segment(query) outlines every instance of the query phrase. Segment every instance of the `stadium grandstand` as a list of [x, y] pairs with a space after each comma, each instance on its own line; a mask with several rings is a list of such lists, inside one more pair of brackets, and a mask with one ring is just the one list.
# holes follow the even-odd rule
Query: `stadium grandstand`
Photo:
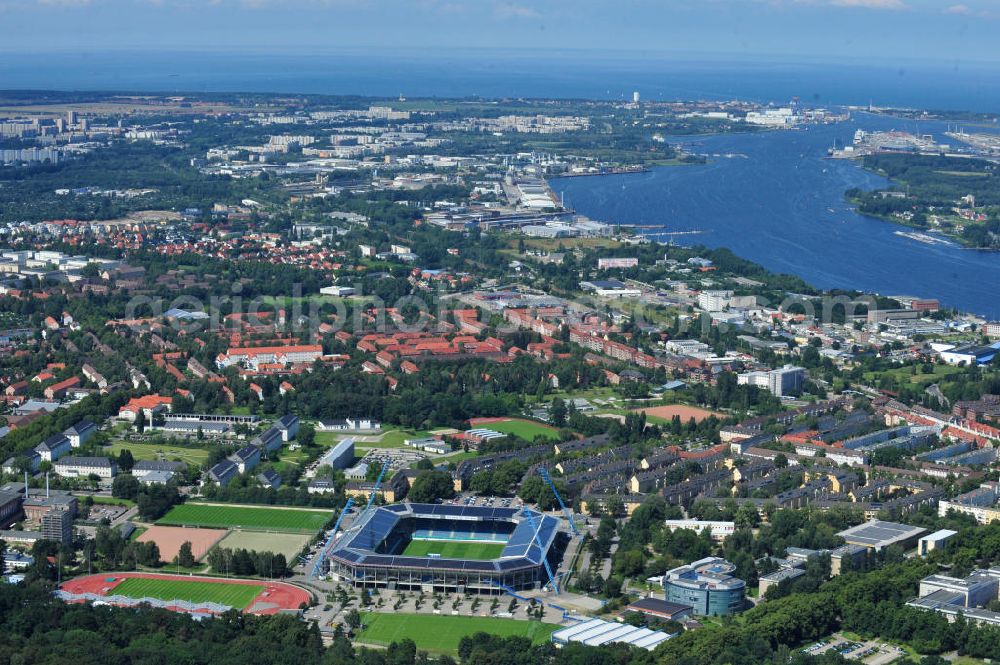
[[522, 590], [540, 588], [550, 581], [547, 570], [556, 570], [570, 536], [561, 531], [557, 519], [529, 509], [401, 503], [366, 509], [332, 545], [325, 563], [327, 573], [334, 579], [361, 588], [382, 588], [431, 592], [501, 593], [506, 589]]

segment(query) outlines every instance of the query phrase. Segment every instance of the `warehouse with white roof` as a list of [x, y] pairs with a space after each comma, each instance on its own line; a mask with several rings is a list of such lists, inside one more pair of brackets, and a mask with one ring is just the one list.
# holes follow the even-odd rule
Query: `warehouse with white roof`
[[568, 627], [553, 632], [551, 640], [558, 647], [574, 642], [582, 643], [589, 646], [597, 646], [610, 643], [624, 643], [647, 650], [651, 650], [672, 636], [661, 631], [654, 631], [648, 628], [640, 627], [598, 619], [589, 619]]

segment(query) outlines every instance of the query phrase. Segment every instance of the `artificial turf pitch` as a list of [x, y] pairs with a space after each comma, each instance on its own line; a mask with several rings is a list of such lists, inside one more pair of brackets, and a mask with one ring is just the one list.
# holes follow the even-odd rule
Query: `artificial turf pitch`
[[247, 530], [270, 531], [281, 531], [297, 533], [314, 533], [323, 528], [332, 516], [332, 512], [324, 512], [294, 509], [259, 507], [228, 506], [192, 503], [186, 503], [174, 507], [156, 523], [162, 525], [171, 525], [224, 528], [239, 528]]
[[130, 577], [126, 578], [108, 593], [137, 599], [147, 597], [163, 600], [181, 600], [195, 603], [214, 602], [241, 610], [249, 606], [262, 590], [262, 585], [234, 584], [229, 583]]
[[526, 621], [500, 618], [438, 615], [368, 613], [363, 616], [363, 626], [358, 639], [362, 642], [385, 645], [408, 638], [414, 641], [418, 649], [436, 653], [456, 653], [461, 637], [483, 632], [504, 637], [519, 636], [530, 638], [534, 644], [544, 643], [559, 626], [535, 621]]
[[498, 558], [504, 547], [504, 543], [491, 543], [468, 541], [432, 540], [412, 540], [403, 551], [403, 556], [426, 557], [432, 554], [438, 555], [442, 558], [455, 559], [489, 560]]

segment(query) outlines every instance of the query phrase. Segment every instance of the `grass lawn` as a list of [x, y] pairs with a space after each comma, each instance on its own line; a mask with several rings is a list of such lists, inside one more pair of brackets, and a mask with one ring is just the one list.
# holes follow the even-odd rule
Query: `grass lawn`
[[530, 421], [516, 420], [503, 421], [486, 423], [475, 426], [491, 429], [506, 434], [511, 434], [528, 441], [532, 441], [538, 436], [551, 440], [559, 440], [558, 430], [553, 427]]
[[234, 584], [180, 580], [171, 580], [140, 578], [127, 578], [112, 589], [111, 594], [122, 595], [132, 598], [150, 597], [165, 600], [182, 600], [196, 603], [213, 602], [244, 610], [260, 593], [263, 585]]
[[282, 554], [289, 560], [293, 560], [296, 556], [310, 540], [311, 536], [307, 534], [275, 533], [267, 533], [256, 531], [232, 531], [219, 542], [219, 547], [234, 549], [242, 548], [251, 551], [268, 551]]
[[333, 511], [322, 511], [288, 508], [231, 506], [214, 504], [186, 503], [174, 507], [156, 523], [160, 525], [170, 525], [233, 528], [261, 531], [278, 531], [296, 533], [314, 533], [323, 528], [333, 515]]
[[355, 448], [363, 448], [367, 449], [376, 448], [405, 448], [404, 440], [409, 439], [417, 439], [431, 436], [428, 432], [398, 429], [385, 431], [380, 435], [367, 433], [354, 435], [342, 432], [316, 432], [316, 440], [319, 445], [331, 447], [340, 439], [351, 438], [355, 439]]
[[412, 540], [402, 554], [406, 556], [425, 557], [431, 554], [437, 554], [444, 558], [487, 560], [498, 558], [504, 547], [504, 543], [486, 543], [466, 541], [422, 540]]
[[94, 495], [90, 495], [94, 504], [111, 505], [119, 505], [131, 507], [135, 505], [135, 502], [127, 499]]
[[357, 641], [382, 645], [408, 638], [414, 641], [418, 649], [436, 653], [456, 653], [461, 637], [481, 632], [502, 636], [522, 636], [531, 639], [534, 644], [540, 644], [549, 640], [551, 634], [560, 626], [534, 621], [524, 621], [504, 618], [434, 615], [368, 613], [363, 615], [363, 627]]
[[194, 466], [200, 466], [208, 457], [210, 451], [198, 448], [175, 447], [163, 445], [147, 444], [116, 441], [111, 446], [110, 453], [116, 456], [124, 449], [129, 449], [136, 460], [179, 460]]
[[[896, 379], [926, 386], [939, 381], [951, 375], [963, 372], [965, 368], [949, 365], [943, 365], [933, 364], [933, 374], [924, 374], [921, 367], [918, 365], [916, 374], [912, 374], [911, 366], [901, 367], [887, 370], [883, 373], [891, 375]], [[870, 382], [875, 380], [877, 376], [875, 373], [869, 372], [864, 375], [865, 380]]]
[[464, 452], [466, 451], [461, 451], [447, 454], [433, 460], [437, 462], [441, 461], [458, 463], [465, 460], [474, 458], [478, 456], [478, 452], [472, 451]]

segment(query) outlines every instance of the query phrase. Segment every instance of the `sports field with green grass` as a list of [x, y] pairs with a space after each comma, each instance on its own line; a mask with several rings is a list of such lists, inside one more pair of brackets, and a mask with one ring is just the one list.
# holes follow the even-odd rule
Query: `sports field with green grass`
[[551, 634], [560, 626], [534, 621], [525, 621], [501, 618], [435, 615], [367, 613], [363, 615], [363, 627], [357, 641], [383, 645], [406, 638], [413, 640], [418, 649], [436, 653], [456, 653], [461, 637], [481, 632], [507, 637], [520, 636], [530, 638], [535, 645], [549, 641]]
[[504, 547], [504, 543], [493, 543], [462, 541], [434, 540], [412, 540], [402, 554], [406, 556], [425, 557], [436, 553], [442, 558], [448, 558], [486, 560], [498, 558]]
[[511, 434], [527, 441], [533, 441], [536, 437], [540, 436], [546, 439], [555, 440], [559, 439], [559, 434], [556, 428], [532, 421], [511, 419], [513, 420], [508, 420], [492, 422], [487, 422], [475, 426], [491, 429], [506, 434]]
[[194, 603], [213, 602], [244, 610], [261, 593], [263, 585], [249, 584], [236, 584], [166, 579], [139, 578], [126, 578], [112, 589], [109, 593], [134, 598], [150, 597], [165, 600], [182, 600]]
[[333, 515], [332, 511], [325, 511], [255, 506], [251, 507], [193, 503], [186, 503], [174, 507], [156, 523], [160, 525], [172, 525], [229, 528], [263, 531], [280, 531], [296, 533], [314, 533], [323, 528]]
[[110, 454], [118, 456], [123, 449], [129, 449], [136, 460], [165, 460], [170, 461], [179, 460], [191, 465], [199, 466], [209, 457], [209, 451], [206, 449], [164, 445], [115, 441], [110, 448]]

